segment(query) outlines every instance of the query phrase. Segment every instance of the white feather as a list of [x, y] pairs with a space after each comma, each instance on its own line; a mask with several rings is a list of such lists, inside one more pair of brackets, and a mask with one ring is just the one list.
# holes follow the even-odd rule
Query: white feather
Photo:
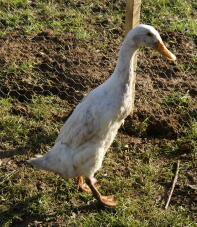
[[[135, 78], [133, 72], [133, 57], [136, 51], [140, 46], [145, 45], [153, 46], [155, 42], [161, 39], [157, 31], [153, 27], [145, 25], [140, 25], [129, 32], [120, 50], [117, 65], [114, 72], [108, 80], [88, 94], [76, 108], [63, 126], [56, 140], [54, 147], [46, 154], [43, 157], [31, 160], [29, 162], [39, 168], [56, 172], [66, 178], [82, 176], [93, 178], [97, 170], [101, 167], [104, 156], [107, 150], [113, 141], [119, 128], [124, 121], [124, 120], [133, 110], [135, 83]], [[147, 31], [154, 33], [151, 41], [149, 37], [145, 37]]]

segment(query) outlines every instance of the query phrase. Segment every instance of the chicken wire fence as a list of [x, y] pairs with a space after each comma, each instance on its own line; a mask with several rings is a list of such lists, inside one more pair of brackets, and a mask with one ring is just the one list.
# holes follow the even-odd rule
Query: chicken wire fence
[[[36, 147], [40, 143], [46, 145], [50, 143], [71, 111], [89, 91], [105, 81], [113, 71], [117, 58], [119, 48], [124, 36], [125, 1], [69, 1], [25, 1], [15, 0], [4, 1], [0, 0], [0, 7], [0, 86], [0, 111], [1, 117], [0, 121], [1, 149], [6, 150], [14, 147], [32, 144]], [[168, 17], [169, 27], [156, 26], [168, 47], [177, 57], [179, 63], [169, 63], [157, 53], [145, 48], [139, 52], [138, 58], [135, 107], [134, 115], [128, 117], [122, 129], [127, 135], [164, 138], [175, 138], [185, 133], [190, 125], [195, 123], [197, 117], [196, 102], [196, 79], [194, 61], [195, 42], [193, 36], [182, 33], [178, 27], [173, 26], [172, 22], [174, 17]], [[148, 1], [142, 3], [141, 16], [141, 22], [155, 25], [157, 17], [152, 11], [148, 11], [149, 5]]]

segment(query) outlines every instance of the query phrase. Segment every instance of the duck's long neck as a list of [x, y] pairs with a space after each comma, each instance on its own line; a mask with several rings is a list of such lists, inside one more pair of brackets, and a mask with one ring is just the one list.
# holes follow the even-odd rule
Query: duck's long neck
[[135, 55], [138, 48], [138, 44], [137, 46], [134, 40], [132, 43], [132, 33], [129, 33], [125, 39], [120, 50], [118, 59], [116, 67], [114, 73], [112, 74], [113, 86], [117, 91], [118, 96], [120, 97], [122, 107], [123, 106], [125, 106], [126, 114], [125, 116], [131, 113], [133, 110], [135, 95], [135, 73], [134, 71], [136, 63], [135, 60]]
[[128, 84], [128, 83], [130, 84], [135, 82], [135, 75], [134, 71], [135, 65], [135, 54], [138, 48], [138, 47], [136, 44], [136, 42], [132, 41], [132, 33], [130, 34], [128, 34], [123, 43], [121, 48], [119, 52], [119, 55], [117, 63], [113, 76], [115, 78], [122, 84], [123, 83]]

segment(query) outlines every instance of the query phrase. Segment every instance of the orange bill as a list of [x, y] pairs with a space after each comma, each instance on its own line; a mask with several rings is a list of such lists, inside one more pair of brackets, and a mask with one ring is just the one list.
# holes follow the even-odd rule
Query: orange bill
[[157, 52], [158, 51], [165, 57], [170, 61], [175, 61], [176, 60], [176, 56], [167, 49], [163, 42], [158, 42], [158, 44], [156, 48]]

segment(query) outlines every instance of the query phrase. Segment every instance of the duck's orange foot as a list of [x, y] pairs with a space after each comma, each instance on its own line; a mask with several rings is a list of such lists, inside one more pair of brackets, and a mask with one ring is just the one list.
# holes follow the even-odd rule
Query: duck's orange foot
[[99, 200], [102, 205], [109, 206], [115, 206], [119, 203], [114, 199], [114, 196], [112, 195], [108, 195], [110, 196], [100, 196]]
[[[90, 188], [85, 182], [84, 178], [81, 176], [78, 178], [78, 189], [84, 192], [91, 193], [92, 193], [92, 190]], [[95, 184], [94, 183], [94, 187], [98, 189], [100, 186], [101, 185]]]
[[81, 191], [89, 193], [93, 193], [92, 192], [88, 185], [84, 183], [79, 185], [78, 186], [78, 187]]
[[[92, 193], [92, 191], [89, 186], [85, 183], [81, 184], [79, 184], [78, 187], [81, 191], [88, 193]], [[94, 185], [97, 189], [101, 186], [99, 184], [94, 184]]]

